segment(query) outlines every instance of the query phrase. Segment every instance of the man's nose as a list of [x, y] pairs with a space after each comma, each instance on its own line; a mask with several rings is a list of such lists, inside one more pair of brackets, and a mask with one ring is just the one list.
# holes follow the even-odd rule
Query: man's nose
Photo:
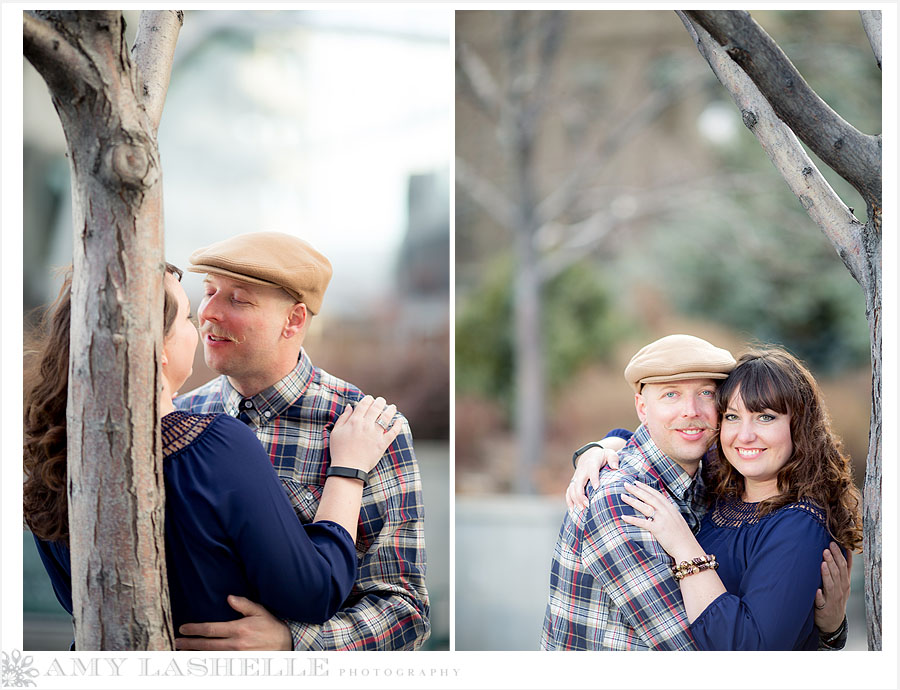
[[220, 311], [218, 307], [218, 302], [215, 298], [215, 296], [206, 296], [201, 302], [197, 313], [200, 323], [207, 321], [218, 321], [220, 318]]
[[697, 399], [693, 396], [683, 396], [682, 416], [687, 417], [695, 417], [699, 416], [699, 407]]

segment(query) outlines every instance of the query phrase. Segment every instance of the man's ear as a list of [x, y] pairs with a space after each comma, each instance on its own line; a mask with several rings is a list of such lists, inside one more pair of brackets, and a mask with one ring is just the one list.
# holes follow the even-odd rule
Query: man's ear
[[640, 392], [635, 395], [635, 405], [637, 413], [641, 423], [644, 423], [646, 420], [646, 402], [643, 395]]
[[281, 334], [288, 339], [292, 338], [304, 332], [311, 316], [305, 303], [299, 302], [294, 304], [286, 316], [285, 323]]

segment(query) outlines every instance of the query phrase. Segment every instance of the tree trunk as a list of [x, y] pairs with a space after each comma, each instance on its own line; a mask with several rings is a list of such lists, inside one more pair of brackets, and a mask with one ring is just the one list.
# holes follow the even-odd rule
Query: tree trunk
[[[37, 11], [24, 13], [25, 54], [46, 81], [65, 133], [71, 172], [74, 242], [68, 410], [68, 500], [76, 649], [83, 650], [172, 650], [173, 640], [164, 549], [164, 493], [159, 426], [159, 410], [163, 259], [162, 186], [155, 123], [149, 113], [161, 111], [165, 89], [149, 92], [128, 55], [121, 12], [95, 11], [77, 12]], [[177, 36], [182, 13], [155, 12], [147, 29]]]
[[[535, 493], [535, 473], [542, 459], [545, 433], [545, 393], [546, 389], [541, 300], [542, 283], [535, 237], [541, 222], [538, 217], [534, 154], [540, 129], [539, 123], [548, 101], [548, 86], [562, 37], [563, 13], [552, 11], [526, 18], [527, 13], [513, 11], [506, 14], [505, 41], [509, 77], [505, 107], [500, 116], [505, 119], [502, 136], [507, 146], [513, 171], [515, 249], [517, 262], [514, 288], [516, 409], [516, 431], [519, 456], [514, 488], [517, 493]], [[535, 64], [529, 65], [531, 51], [536, 54]]]
[[[871, 339], [872, 377], [872, 401], [868, 455], [863, 496], [863, 522], [864, 538], [863, 547], [865, 595], [868, 649], [881, 651], [882, 647], [882, 558], [881, 511], [882, 490], [881, 425], [882, 383], [881, 350], [882, 344], [880, 314], [880, 282], [877, 295], [866, 294]], [[878, 307], [870, 306], [877, 303]]]
[[531, 172], [530, 142], [522, 141], [515, 157], [519, 206], [519, 216], [515, 238], [517, 272], [514, 281], [514, 312], [516, 404], [516, 427], [519, 461], [513, 484], [516, 493], [526, 494], [535, 492], [535, 472], [541, 460], [544, 440], [544, 400], [545, 384], [543, 350], [543, 334], [541, 326], [541, 283], [534, 241], [535, 226], [533, 192]]
[[872, 392], [869, 441], [863, 497], [863, 529], [864, 533], [863, 550], [865, 595], [868, 649], [878, 651], [882, 649], [882, 404], [882, 333], [881, 314], [882, 308], [881, 213], [880, 205], [876, 208], [869, 207], [870, 215], [863, 241], [863, 253], [867, 260], [866, 281], [861, 283], [865, 293], [867, 316], [870, 332], [870, 351], [872, 370]]

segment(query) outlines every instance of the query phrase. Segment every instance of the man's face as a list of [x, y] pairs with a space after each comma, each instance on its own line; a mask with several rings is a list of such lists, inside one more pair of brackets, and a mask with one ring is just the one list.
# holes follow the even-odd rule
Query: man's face
[[650, 436], [663, 453], [682, 466], [693, 466], [699, 461], [715, 438], [718, 417], [715, 402], [716, 381], [709, 379], [689, 379], [680, 381], [645, 384], [640, 394], [636, 394], [636, 407], [639, 418], [647, 426]]
[[216, 371], [238, 380], [266, 378], [281, 364], [283, 343], [282, 335], [291, 306], [288, 296], [278, 288], [250, 284], [216, 274], [207, 274], [204, 282], [205, 294], [197, 311], [206, 364]]

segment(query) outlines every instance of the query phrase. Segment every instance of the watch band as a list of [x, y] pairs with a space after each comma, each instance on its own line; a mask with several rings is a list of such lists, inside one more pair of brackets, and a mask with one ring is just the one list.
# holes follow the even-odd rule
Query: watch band
[[603, 448], [602, 443], [594, 441], [596, 442], [590, 442], [581, 447], [574, 452], [572, 458], [573, 467], [577, 470], [577, 461], [578, 457], [586, 451], [593, 447]]
[[848, 623], [846, 615], [845, 615], [839, 628], [835, 631], [829, 634], [819, 631], [819, 650], [840, 650], [845, 647], [847, 639], [848, 627]]
[[337, 466], [330, 466], [326, 472], [326, 478], [334, 476], [356, 479], [361, 480], [365, 486], [368, 477], [368, 473], [360, 469]]

